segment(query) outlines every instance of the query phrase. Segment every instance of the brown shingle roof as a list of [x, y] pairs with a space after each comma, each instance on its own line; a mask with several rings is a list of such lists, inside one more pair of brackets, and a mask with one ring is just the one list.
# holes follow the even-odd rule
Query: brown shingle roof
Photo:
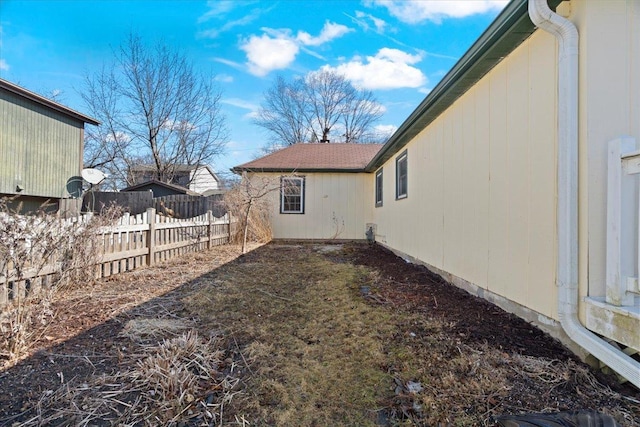
[[247, 163], [234, 167], [232, 171], [237, 172], [248, 170], [270, 172], [293, 171], [305, 171], [309, 172], [316, 171], [342, 171], [359, 172], [363, 170], [383, 145], [381, 144], [328, 143], [301, 143], [292, 145]]

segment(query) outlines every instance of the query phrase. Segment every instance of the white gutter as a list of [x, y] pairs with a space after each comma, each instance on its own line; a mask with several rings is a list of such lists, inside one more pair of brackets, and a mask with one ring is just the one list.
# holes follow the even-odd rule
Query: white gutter
[[578, 284], [578, 49], [578, 32], [572, 22], [556, 14], [548, 7], [547, 0], [529, 0], [528, 11], [532, 22], [540, 28], [554, 35], [559, 42], [558, 67], [558, 165], [557, 211], [558, 245], [557, 263], [558, 315], [562, 327], [569, 337], [576, 343], [637, 387], [640, 388], [640, 363], [603, 340], [585, 328], [578, 319], [578, 303], [579, 299]]

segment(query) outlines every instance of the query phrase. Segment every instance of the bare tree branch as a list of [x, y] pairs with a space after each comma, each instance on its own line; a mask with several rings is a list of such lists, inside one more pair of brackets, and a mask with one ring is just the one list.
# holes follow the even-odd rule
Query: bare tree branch
[[375, 134], [372, 126], [383, 114], [382, 106], [374, 98], [372, 92], [355, 88], [344, 76], [328, 69], [310, 73], [303, 79], [296, 79], [288, 83], [281, 76], [277, 77], [272, 87], [267, 90], [255, 123], [267, 131], [271, 148], [305, 142], [328, 142], [333, 139], [342, 142], [362, 142], [366, 138], [368, 143]]
[[96, 75], [87, 77], [82, 95], [90, 113], [103, 123], [98, 129], [87, 132], [85, 166], [106, 168], [119, 184], [131, 185], [136, 183], [136, 175], [130, 173], [133, 167], [141, 164], [152, 167], [154, 178], [166, 182], [171, 182], [179, 165], [198, 166], [208, 164], [223, 151], [228, 138], [228, 131], [220, 107], [221, 92], [213, 85], [213, 76], [198, 74], [184, 53], [159, 43], [151, 47], [146, 45], [139, 36], [132, 34], [115, 54], [115, 61]]

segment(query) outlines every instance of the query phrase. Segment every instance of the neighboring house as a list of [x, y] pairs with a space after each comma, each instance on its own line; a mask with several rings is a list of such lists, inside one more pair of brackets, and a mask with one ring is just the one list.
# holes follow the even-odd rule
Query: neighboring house
[[[223, 190], [222, 182], [220, 179], [209, 166], [205, 165], [198, 166], [194, 165], [175, 165], [170, 173], [171, 177], [167, 183], [178, 185], [186, 188], [194, 192], [207, 196], [207, 195], [218, 194]], [[134, 182], [138, 185], [148, 181], [157, 180], [156, 171], [155, 167], [148, 165], [138, 165], [131, 168], [130, 172], [129, 181]]]
[[119, 191], [124, 192], [128, 192], [151, 191], [154, 198], [157, 197], [162, 197], [172, 195], [189, 195], [200, 196], [200, 194], [182, 186], [174, 184], [170, 184], [155, 180], [149, 180], [136, 185], [130, 186]]
[[[373, 184], [365, 168], [382, 146], [381, 144], [323, 143], [309, 143], [307, 144], [295, 144], [261, 158], [233, 168], [236, 173], [247, 172], [251, 176], [259, 175], [261, 180], [270, 180], [270, 182], [255, 182], [257, 186], [266, 186], [274, 189], [271, 194], [276, 210], [272, 216], [272, 227], [275, 238], [296, 239], [361, 239], [364, 235], [366, 222], [370, 221], [370, 201]], [[277, 190], [284, 185], [284, 191]]]
[[[552, 13], [545, 0], [513, 0], [368, 163], [356, 173], [332, 170], [307, 172], [295, 160], [261, 173], [257, 166], [270, 156], [238, 167], [235, 171], [249, 171], [253, 180], [265, 176], [290, 176], [293, 171], [304, 177], [301, 207], [294, 203], [286, 208], [300, 211], [293, 215], [274, 203], [274, 238], [326, 239], [330, 234], [326, 218], [335, 214], [347, 219], [341, 237], [364, 239], [369, 223], [376, 241], [400, 255], [441, 274], [453, 284], [482, 297], [548, 331], [581, 356], [592, 355], [640, 388], [640, 363], [634, 358], [640, 349], [639, 231], [640, 165], [640, 2], [636, 0], [591, 0], [551, 1]], [[306, 158], [313, 159], [333, 144], [306, 144]]]
[[0, 78], [0, 196], [16, 196], [26, 209], [34, 209], [46, 201], [56, 204], [62, 199], [80, 196], [82, 188], [83, 146], [85, 123], [99, 125], [98, 121]]

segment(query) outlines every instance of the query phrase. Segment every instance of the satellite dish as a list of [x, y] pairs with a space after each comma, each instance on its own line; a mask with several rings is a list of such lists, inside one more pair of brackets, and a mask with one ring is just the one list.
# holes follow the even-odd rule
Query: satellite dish
[[97, 169], [91, 168], [86, 168], [81, 171], [82, 178], [88, 182], [93, 185], [98, 184], [104, 180], [108, 176], [101, 171]]

